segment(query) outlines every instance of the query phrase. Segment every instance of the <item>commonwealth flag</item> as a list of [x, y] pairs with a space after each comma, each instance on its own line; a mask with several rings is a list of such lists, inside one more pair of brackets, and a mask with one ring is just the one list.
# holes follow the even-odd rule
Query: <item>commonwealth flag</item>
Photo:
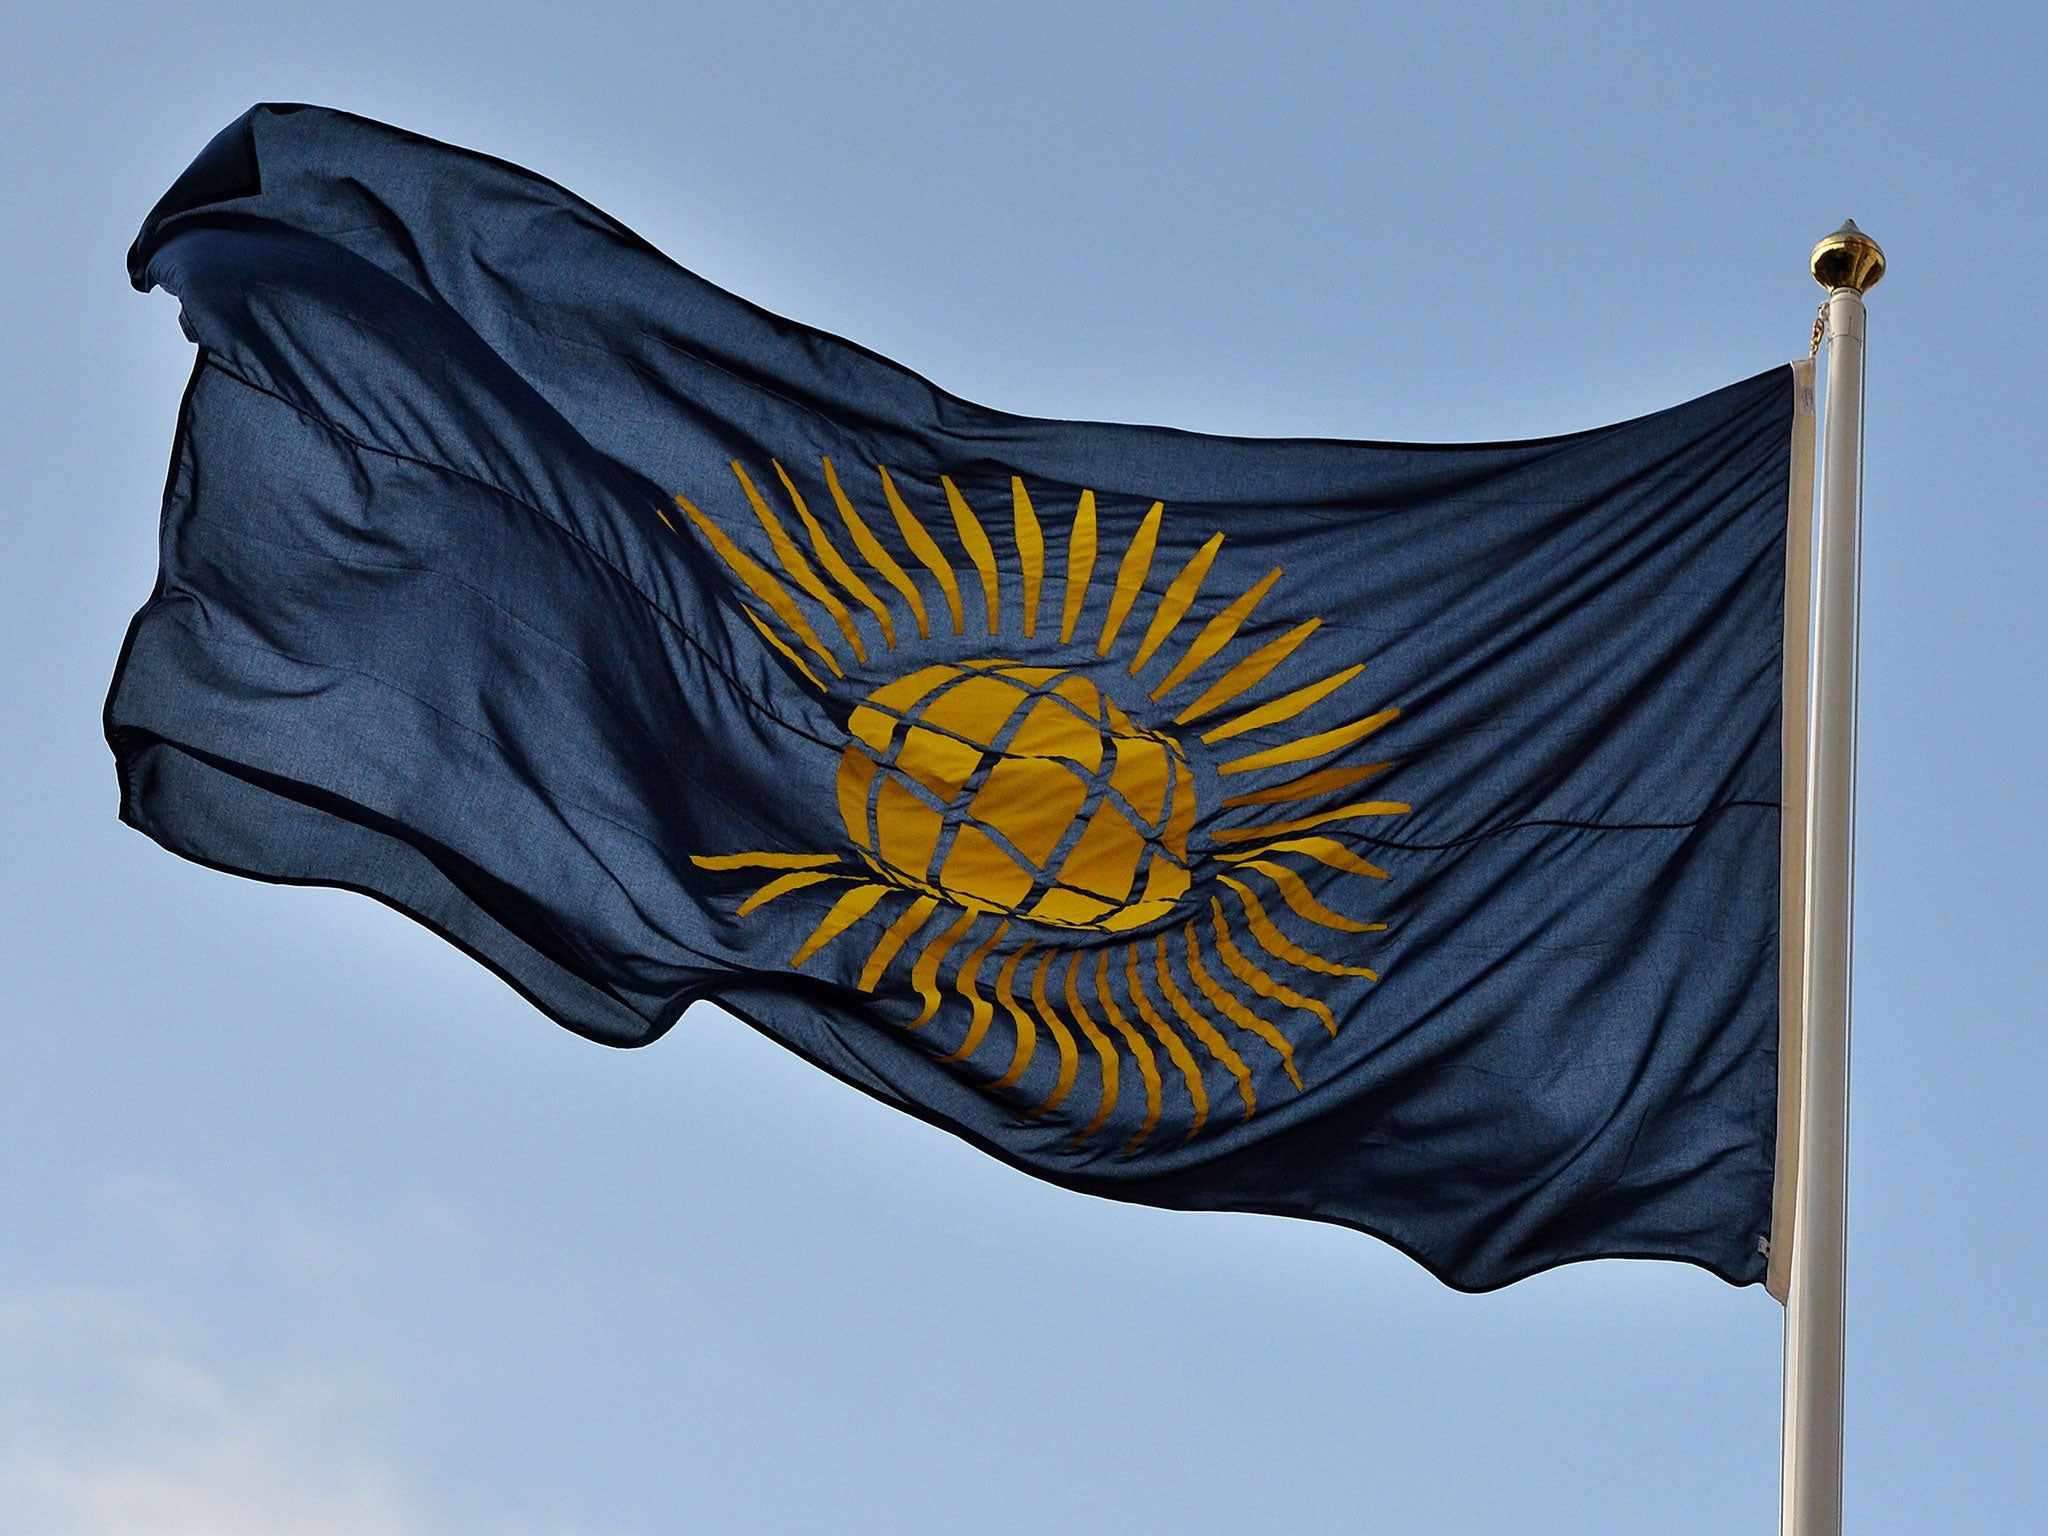
[[1688, 1259], [1738, 1284], [1762, 1279], [1771, 1219], [1777, 1094], [1781, 744], [1788, 508], [1809, 390], [1785, 367], [1642, 420], [1542, 441], [1450, 446], [1237, 438], [1013, 416], [966, 403], [860, 347], [768, 314], [690, 274], [579, 198], [520, 168], [334, 111], [265, 105], [225, 130], [152, 211], [130, 256], [134, 284], [173, 291], [199, 355], [181, 413], [163, 514], [160, 581], [132, 625], [105, 711], [126, 820], [184, 857], [264, 880], [350, 887], [391, 903], [474, 955], [560, 1024], [613, 1046], [646, 1044], [707, 998], [841, 1078], [1039, 1177], [1117, 1199], [1323, 1218], [1381, 1235], [1454, 1286], [1487, 1289], [1568, 1260], [1621, 1255]]

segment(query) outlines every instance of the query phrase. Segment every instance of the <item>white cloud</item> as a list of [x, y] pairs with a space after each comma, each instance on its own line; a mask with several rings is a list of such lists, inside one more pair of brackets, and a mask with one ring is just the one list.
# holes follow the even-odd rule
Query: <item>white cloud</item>
[[101, 1268], [133, 1277], [126, 1284], [0, 1284], [0, 1536], [574, 1536], [583, 1526], [500, 1506], [439, 1476], [407, 1434], [419, 1417], [417, 1363], [377, 1354], [379, 1307], [402, 1292], [416, 1264], [464, 1259], [476, 1235], [456, 1208], [424, 1196], [407, 1198], [372, 1222], [338, 1226], [279, 1210], [203, 1198], [189, 1186], [156, 1176], [107, 1180], [78, 1220], [106, 1243], [94, 1254]]
[[106, 1452], [73, 1450], [68, 1458], [30, 1452], [0, 1464], [0, 1496], [12, 1513], [5, 1518], [21, 1536], [418, 1536], [424, 1529], [409, 1518], [376, 1468], [318, 1465], [325, 1457], [285, 1443], [262, 1427], [223, 1425], [212, 1435]]
[[48, 1292], [0, 1296], [0, 1343], [9, 1362], [0, 1405], [0, 1531], [7, 1536], [430, 1536], [431, 1531], [369, 1429], [386, 1416], [359, 1384], [307, 1376], [231, 1383], [119, 1295], [103, 1292]]

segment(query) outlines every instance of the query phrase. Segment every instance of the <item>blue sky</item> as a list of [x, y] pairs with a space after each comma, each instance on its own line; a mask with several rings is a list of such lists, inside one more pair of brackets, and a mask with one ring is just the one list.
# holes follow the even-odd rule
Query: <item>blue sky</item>
[[215, 131], [256, 99], [313, 100], [515, 159], [591, 198], [691, 268], [765, 306], [858, 340], [990, 406], [1228, 431], [1450, 441], [1559, 433], [1657, 409], [1802, 353], [1815, 302], [1805, 252], [1848, 214], [1886, 245], [1893, 272], [1872, 297], [1850, 1327], [1849, 1520], [1857, 1532], [2034, 1532], [2048, 1500], [2045, 830], [2044, 363], [2033, 242], [2044, 238], [2044, 16], [2024, 7], [855, 6], [9, 4], [0, 65], [0, 1110], [0, 1531], [10, 1536], [625, 1536], [661, 1532], [1718, 1532], [1770, 1529], [1775, 1507], [1778, 1308], [1681, 1265], [1588, 1264], [1468, 1298], [1359, 1234], [1272, 1219], [1128, 1209], [1039, 1185], [843, 1088], [708, 1008], [645, 1053], [611, 1053], [560, 1032], [457, 953], [359, 897], [256, 886], [182, 864], [120, 826], [97, 712], [127, 618], [148, 593], [163, 468], [188, 355], [171, 300], [126, 289], [121, 254], [148, 205]]

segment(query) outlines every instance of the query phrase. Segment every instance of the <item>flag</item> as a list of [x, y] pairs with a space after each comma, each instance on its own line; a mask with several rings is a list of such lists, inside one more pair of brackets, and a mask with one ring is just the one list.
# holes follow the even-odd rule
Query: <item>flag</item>
[[1448, 446], [1241, 438], [1013, 416], [967, 403], [860, 347], [766, 313], [692, 275], [581, 199], [518, 167], [322, 108], [259, 106], [216, 138], [150, 215], [129, 258], [135, 286], [174, 292], [199, 356], [180, 414], [162, 521], [160, 581], [132, 625], [105, 709], [126, 820], [185, 858], [263, 880], [354, 888], [428, 924], [569, 1029], [613, 1046], [646, 1044], [707, 998], [844, 1080], [1041, 1178], [1116, 1199], [1325, 1219], [1379, 1235], [1458, 1288], [1487, 1289], [1570, 1260], [1619, 1255], [1690, 1260], [1737, 1284], [1761, 1280], [1770, 1228], [1777, 1085], [1781, 706], [1787, 525], [1800, 383], [1783, 367], [1642, 420], [1540, 441]]

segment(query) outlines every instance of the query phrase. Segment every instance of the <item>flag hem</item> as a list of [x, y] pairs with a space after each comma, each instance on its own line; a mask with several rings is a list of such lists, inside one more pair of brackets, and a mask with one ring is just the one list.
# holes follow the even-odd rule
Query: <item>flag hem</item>
[[1794, 397], [1787, 519], [1781, 755], [1780, 960], [1777, 1117], [1772, 1208], [1765, 1287], [1782, 1305], [1787, 1300], [1790, 1279], [1804, 1076], [1804, 1018], [1810, 869], [1807, 778], [1811, 729], [1810, 697], [1816, 404], [1814, 360], [1810, 358], [1792, 362]]

